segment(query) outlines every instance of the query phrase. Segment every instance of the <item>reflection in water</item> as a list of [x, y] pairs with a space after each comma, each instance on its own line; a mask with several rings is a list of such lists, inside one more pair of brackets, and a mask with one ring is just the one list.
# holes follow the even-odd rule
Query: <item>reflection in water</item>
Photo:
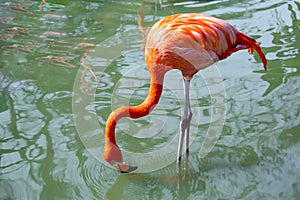
[[[0, 199], [206, 199], [298, 199], [300, 194], [299, 130], [300, 126], [299, 100], [300, 94], [299, 71], [299, 22], [300, 18], [299, 3], [295, 1], [218, 1], [214, 4], [200, 1], [164, 1], [160, 4], [146, 0], [143, 9], [144, 26], [149, 26], [165, 15], [181, 12], [204, 12], [227, 20], [245, 32], [255, 37], [262, 46], [269, 62], [268, 71], [264, 73], [260, 64], [256, 62], [257, 56], [250, 57], [242, 52], [219, 64], [226, 89], [227, 111], [225, 127], [215, 147], [206, 157], [199, 159], [197, 150], [202, 144], [211, 114], [211, 106], [214, 102], [203, 89], [205, 85], [200, 78], [192, 82], [196, 97], [195, 102], [199, 101], [199, 118], [192, 124], [199, 132], [192, 145], [187, 165], [182, 165], [179, 172], [175, 163], [153, 173], [120, 175], [112, 169], [100, 164], [83, 146], [75, 129], [71, 105], [73, 81], [78, 69], [82, 76], [81, 88], [89, 95], [90, 82], [100, 75], [89, 69], [91, 63], [84, 63], [84, 58], [95, 47], [104, 40], [114, 35], [138, 26], [137, 10], [141, 7], [141, 1], [134, 1], [77, 2], [61, 1], [65, 5], [42, 1], [0, 3], [0, 56], [0, 127], [1, 147], [0, 168], [1, 172], [0, 191]], [[139, 80], [127, 75], [126, 81], [133, 81], [130, 86], [116, 87], [119, 79], [134, 66], [142, 65], [143, 59], [139, 44], [134, 44], [101, 75], [102, 79], [97, 86], [96, 106], [99, 123], [103, 126], [110, 111], [113, 91], [122, 89], [115, 100], [122, 100], [134, 87], [135, 104], [144, 97], [147, 90], [147, 70], [141, 70]], [[169, 121], [173, 126], [165, 127], [165, 131], [152, 137], [162, 143], [168, 141], [174, 137], [180, 114], [180, 101], [166, 88], [165, 97], [160, 103], [166, 106], [154, 113], [153, 119], [161, 119], [167, 111]], [[134, 149], [141, 142], [126, 137], [128, 148]], [[150, 125], [147, 118], [136, 123], [137, 127]], [[149, 142], [140, 146], [146, 151], [156, 145]], [[92, 63], [100, 67], [104, 61], [95, 59]], [[97, 138], [100, 130], [95, 131], [93, 139]], [[143, 137], [143, 131], [140, 127], [138, 134]], [[94, 146], [101, 148], [96, 142]], [[242, 67], [236, 64], [243, 63]]]
[[59, 66], [75, 68], [76, 66], [69, 63], [67, 61], [73, 60], [76, 57], [68, 56], [64, 56], [66, 57], [60, 56], [48, 56], [44, 57], [40, 57], [36, 59], [39, 60], [51, 63], [52, 64]]
[[8, 2], [4, 3], [0, 3], [0, 6], [6, 9], [12, 9], [14, 11], [26, 14], [32, 14], [32, 12], [28, 10], [28, 6], [29, 7], [33, 4], [29, 3], [17, 3], [11, 2]]
[[[92, 77], [97, 80], [97, 78], [93, 71], [90, 67], [86, 65], [85, 61], [87, 54], [86, 52], [83, 57], [81, 59], [81, 64], [83, 68], [81, 78], [80, 76], [81, 84], [81, 92], [82, 90], [85, 94], [89, 94], [89, 92], [87, 91], [91, 90], [92, 86], [88, 83], [88, 80]], [[81, 46], [95, 46], [92, 44], [86, 43], [82, 43]], [[87, 72], [91, 73], [90, 74], [90, 76], [87, 75]]]

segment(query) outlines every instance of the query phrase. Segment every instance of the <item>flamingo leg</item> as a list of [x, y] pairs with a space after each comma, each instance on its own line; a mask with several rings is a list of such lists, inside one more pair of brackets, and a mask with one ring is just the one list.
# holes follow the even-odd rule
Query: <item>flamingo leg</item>
[[190, 80], [183, 78], [184, 86], [184, 96], [185, 94], [184, 109], [183, 116], [180, 125], [180, 131], [178, 151], [177, 158], [177, 163], [180, 163], [181, 161], [182, 152], [184, 136], [186, 136], [186, 153], [188, 153], [189, 143], [189, 138], [190, 124], [192, 116], [192, 113], [190, 105], [189, 92], [190, 84]]

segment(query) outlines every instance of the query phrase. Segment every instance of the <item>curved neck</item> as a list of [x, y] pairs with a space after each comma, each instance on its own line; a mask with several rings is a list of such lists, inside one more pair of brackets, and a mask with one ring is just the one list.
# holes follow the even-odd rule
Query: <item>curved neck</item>
[[160, 99], [163, 88], [163, 81], [165, 72], [160, 74], [156, 74], [155, 76], [151, 76], [150, 88], [148, 94], [146, 98], [140, 105], [133, 107], [124, 106], [119, 108], [110, 114], [106, 123], [105, 134], [106, 143], [111, 143], [117, 146], [115, 138], [115, 130], [117, 122], [123, 117], [138, 118], [148, 115], [158, 103], [159, 99]]

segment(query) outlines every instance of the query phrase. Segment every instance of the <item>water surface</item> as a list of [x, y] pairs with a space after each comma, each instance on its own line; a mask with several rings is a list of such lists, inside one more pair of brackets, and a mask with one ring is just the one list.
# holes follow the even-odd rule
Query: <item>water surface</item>
[[[66, 1], [28, 1], [0, 2], [0, 91], [1, 180], [0, 185], [0, 199], [222, 199], [299, 199], [300, 193], [300, 102], [300, 59], [299, 55], [300, 41], [300, 1], [260, 0], [242, 1], [153, 1]], [[242, 31], [254, 37], [260, 44], [268, 60], [268, 69], [265, 73], [257, 55], [248, 55], [247, 51], [239, 52], [216, 65], [222, 77], [226, 95], [225, 99], [226, 113], [224, 126], [216, 144], [210, 153], [203, 158], [199, 157], [199, 149], [206, 137], [216, 101], [209, 93], [203, 73], [199, 73], [192, 81], [191, 95], [194, 115], [192, 125], [193, 138], [188, 161], [185, 156], [179, 171], [174, 161], [165, 167], [151, 172], [126, 175], [121, 175], [102, 162], [103, 134], [106, 118], [112, 110], [126, 104], [135, 105], [143, 101], [149, 87], [149, 76], [144, 61], [142, 46], [142, 35], [139, 31], [137, 12], [142, 14], [143, 27], [147, 27], [168, 14], [192, 12], [204, 13], [224, 19]], [[122, 149], [131, 152], [148, 153], [167, 146], [176, 148], [176, 143], [183, 102], [181, 77], [177, 71], [167, 74], [163, 95], [158, 105], [150, 116], [135, 121], [123, 119], [118, 126], [118, 140]], [[84, 108], [82, 115], [72, 108], [72, 103], [91, 98], [95, 98], [91, 105]], [[90, 129], [90, 123], [99, 128], [87, 133], [90, 140], [83, 140], [80, 131]], [[100, 51], [104, 44], [109, 47], [119, 44], [113, 53]], [[85, 114], [95, 112], [96, 120], [90, 119]], [[109, 64], [101, 58], [111, 56]], [[80, 116], [87, 122], [78, 124]], [[122, 33], [133, 33], [122, 37]], [[80, 100], [76, 95], [81, 92]]]

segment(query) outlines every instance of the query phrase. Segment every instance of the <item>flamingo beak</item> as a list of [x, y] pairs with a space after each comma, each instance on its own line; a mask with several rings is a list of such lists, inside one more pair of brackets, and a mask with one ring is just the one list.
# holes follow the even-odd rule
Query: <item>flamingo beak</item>
[[117, 171], [119, 171], [121, 173], [128, 173], [132, 172], [137, 169], [137, 166], [132, 166], [125, 163], [116, 162], [112, 162], [113, 167], [115, 167]]

